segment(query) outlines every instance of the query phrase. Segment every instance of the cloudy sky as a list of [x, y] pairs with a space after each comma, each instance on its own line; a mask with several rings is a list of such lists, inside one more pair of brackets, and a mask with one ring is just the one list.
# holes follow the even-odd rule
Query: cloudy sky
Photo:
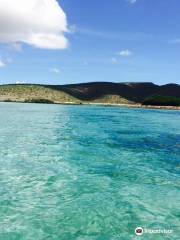
[[59, 84], [85, 82], [93, 81], [136, 82], [149, 81], [160, 84], [165, 84], [171, 82], [180, 83], [180, 0], [93, 0], [89, 1], [79, 0], [0, 0], [0, 84], [11, 83], [32, 83]]

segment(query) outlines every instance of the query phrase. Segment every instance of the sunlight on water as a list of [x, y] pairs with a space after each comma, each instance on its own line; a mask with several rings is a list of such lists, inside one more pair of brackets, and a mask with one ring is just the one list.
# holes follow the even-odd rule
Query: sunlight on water
[[162, 235], [145, 235], [143, 239], [178, 239], [180, 222], [180, 180], [179, 176], [180, 166], [180, 115], [178, 111], [131, 109], [111, 107], [68, 106], [52, 105], [25, 104], [1, 103], [0, 110], [0, 240], [28, 240], [33, 239], [38, 240], [42, 239], [65, 240], [103, 240], [140, 239], [135, 236], [134, 229], [138, 226], [150, 228], [162, 228], [173, 229], [173, 235], [166, 238]]

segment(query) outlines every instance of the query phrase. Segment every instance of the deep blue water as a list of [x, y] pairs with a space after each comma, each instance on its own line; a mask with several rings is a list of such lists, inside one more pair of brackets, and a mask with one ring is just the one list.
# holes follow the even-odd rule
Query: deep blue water
[[115, 107], [74, 106], [29, 104], [0, 103], [0, 240], [42, 240], [46, 239], [53, 240], [119, 240], [138, 239], [133, 230], [138, 226], [145, 228], [173, 229], [173, 233], [169, 235], [155, 234], [157, 235], [145, 234], [140, 239], [180, 239], [180, 126], [180, 111], [131, 109]]

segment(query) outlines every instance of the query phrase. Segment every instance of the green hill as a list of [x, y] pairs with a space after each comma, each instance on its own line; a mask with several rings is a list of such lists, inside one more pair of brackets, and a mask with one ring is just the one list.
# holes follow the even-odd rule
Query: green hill
[[153, 96], [155, 97], [151, 97], [146, 99], [145, 100], [143, 103], [143, 105], [149, 105], [158, 106], [156, 105], [162, 106], [166, 105], [167, 106], [180, 106], [180, 98], [168, 96]]
[[[98, 103], [121, 104], [131, 104], [142, 103], [146, 104], [147, 99], [151, 99], [156, 96], [167, 97], [173, 97], [180, 100], [180, 85], [176, 84], [169, 84], [161, 86], [150, 83], [122, 83], [100, 82], [75, 84], [63, 85], [44, 85], [24, 84], [20, 84], [0, 85], [0, 101], [27, 102], [52, 103], [73, 103], [77, 104], [84, 103]], [[169, 105], [169, 100], [167, 103], [165, 98], [161, 101], [161, 105]]]
[[45, 103], [45, 102], [49, 103], [78, 102], [78, 100], [72, 96], [60, 90], [58, 90], [52, 89], [42, 85], [19, 85], [15, 84], [17, 85], [4, 85], [0, 86], [0, 101], [4, 101], [23, 102], [36, 102]]

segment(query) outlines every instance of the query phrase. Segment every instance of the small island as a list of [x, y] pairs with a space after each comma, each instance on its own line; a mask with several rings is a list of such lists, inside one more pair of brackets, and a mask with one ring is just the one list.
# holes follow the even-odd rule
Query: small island
[[0, 85], [0, 102], [15, 102], [34, 103], [57, 104], [76, 104], [80, 105], [87, 104], [92, 105], [123, 106], [132, 107], [155, 108], [162, 109], [160, 108], [175, 109], [180, 110], [180, 85], [176, 84], [168, 84], [160, 86], [152, 83], [124, 83], [102, 82], [93, 82], [89, 83], [76, 84], [60, 85], [51, 85], [29, 84], [16, 84]]

